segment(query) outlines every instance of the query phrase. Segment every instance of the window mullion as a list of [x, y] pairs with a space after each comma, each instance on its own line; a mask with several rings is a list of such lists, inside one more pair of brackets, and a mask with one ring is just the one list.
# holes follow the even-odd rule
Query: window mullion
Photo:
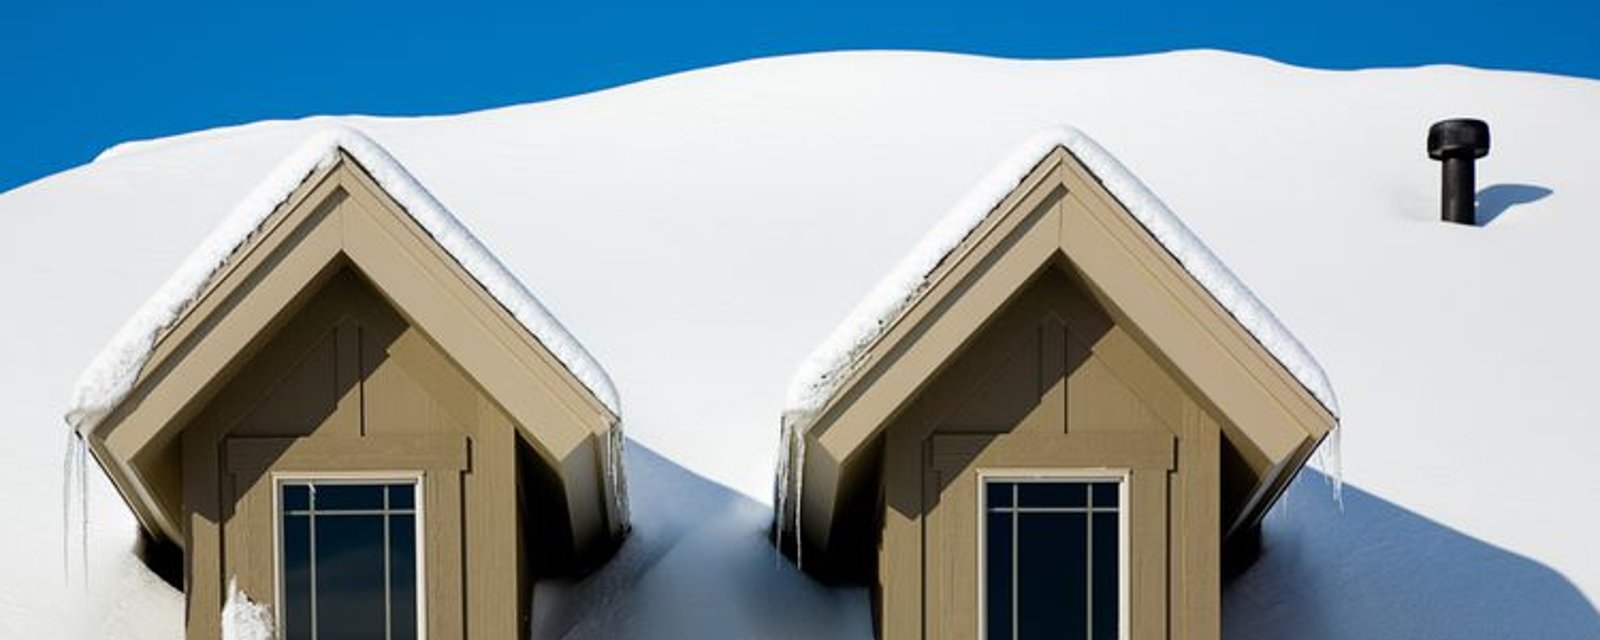
[[1087, 511], [1085, 515], [1086, 538], [1085, 559], [1085, 590], [1087, 602], [1085, 609], [1085, 627], [1086, 631], [1085, 640], [1093, 640], [1094, 594], [1094, 583], [1093, 579], [1094, 569], [1094, 521], [1095, 509], [1093, 485], [1084, 485], [1087, 496]]
[[318, 626], [318, 609], [317, 586], [318, 578], [317, 574], [316, 489], [315, 485], [307, 485], [308, 491], [308, 521], [309, 539], [308, 543], [310, 571], [310, 604], [311, 640], [318, 640], [319, 631]]
[[384, 587], [385, 621], [385, 640], [392, 640], [392, 598], [390, 523], [391, 517], [389, 513], [390, 503], [389, 496], [391, 488], [385, 485], [382, 489], [384, 515], [381, 516], [383, 524]]
[[1020, 594], [1018, 589], [1019, 559], [1019, 545], [1020, 512], [1016, 509], [1019, 505], [1018, 496], [1018, 485], [1013, 483], [1010, 505], [1012, 509], [1011, 516], [1011, 550], [1012, 554], [1010, 574], [1012, 584], [1011, 591], [1011, 612], [1012, 640], [1019, 640], [1018, 603]]

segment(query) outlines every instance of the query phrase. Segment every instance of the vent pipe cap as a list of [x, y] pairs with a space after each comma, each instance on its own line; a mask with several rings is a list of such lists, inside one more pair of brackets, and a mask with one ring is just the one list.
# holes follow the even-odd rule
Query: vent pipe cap
[[1427, 141], [1428, 155], [1434, 160], [1457, 159], [1469, 158], [1474, 159], [1481, 158], [1488, 154], [1490, 146], [1490, 135], [1487, 123], [1479, 119], [1459, 118], [1436, 122], [1429, 130]]

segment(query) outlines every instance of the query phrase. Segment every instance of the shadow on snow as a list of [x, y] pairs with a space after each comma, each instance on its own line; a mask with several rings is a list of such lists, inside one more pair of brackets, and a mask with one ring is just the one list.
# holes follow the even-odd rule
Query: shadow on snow
[[1496, 184], [1479, 190], [1476, 196], [1477, 205], [1476, 221], [1479, 226], [1488, 225], [1505, 213], [1512, 207], [1536, 201], [1548, 196], [1553, 193], [1551, 189], [1535, 185], [1519, 184]]
[[1472, 640], [1535, 638], [1551, 640], [1600, 638], [1600, 613], [1566, 577], [1537, 561], [1479, 540], [1347, 484], [1343, 488], [1343, 511], [1332, 501], [1322, 475], [1308, 467], [1265, 521], [1262, 556], [1223, 590], [1223, 636], [1232, 640], [1295, 638], [1311, 640], [1395, 640], [1421, 638]]
[[[1307, 468], [1265, 520], [1261, 558], [1223, 589], [1223, 636], [1232, 640], [1295, 638], [1314, 640], [1397, 640], [1417, 638], [1476, 640], [1522, 637], [1556, 640], [1600, 639], [1600, 612], [1564, 576], [1537, 561], [1476, 539], [1348, 484], [1343, 488], [1343, 511], [1332, 501], [1321, 473]], [[779, 557], [769, 538], [770, 507], [685, 469], [631, 440], [626, 451], [634, 529], [616, 554], [594, 573], [577, 580], [545, 580], [535, 587], [534, 639], [761, 637], [871, 638], [871, 616], [866, 589], [825, 586], [798, 571], [789, 560]]]
[[533, 639], [683, 638], [871, 638], [870, 603], [865, 588], [828, 587], [801, 573], [791, 561], [779, 555], [770, 538], [771, 507], [694, 473], [630, 439], [625, 455], [633, 529], [616, 554], [595, 572], [578, 580], [544, 580], [535, 587]]

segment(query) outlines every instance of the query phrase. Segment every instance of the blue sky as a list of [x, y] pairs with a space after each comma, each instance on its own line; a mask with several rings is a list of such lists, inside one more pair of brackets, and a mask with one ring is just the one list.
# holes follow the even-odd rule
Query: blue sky
[[678, 0], [654, 3], [530, 0], [507, 6], [397, 0], [376, 7], [336, 1], [207, 4], [34, 2], [11, 1], [0, 13], [0, 191], [85, 162], [110, 144], [230, 124], [324, 113], [421, 114], [457, 112], [570, 95], [678, 71], [760, 56], [837, 49], [922, 49], [1032, 58], [1100, 56], [1204, 47], [1246, 52], [1306, 66], [1341, 68], [1449, 63], [1600, 78], [1600, 2], [1592, 0], [1510, 2], [1369, 0], [1330, 2], [1251, 0], [1180, 4], [1153, 0], [1056, 0], [1049, 2], [774, 2]]

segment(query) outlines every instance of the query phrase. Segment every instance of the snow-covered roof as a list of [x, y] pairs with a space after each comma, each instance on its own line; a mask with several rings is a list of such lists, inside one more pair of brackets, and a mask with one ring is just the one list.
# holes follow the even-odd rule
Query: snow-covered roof
[[1164, 203], [1108, 152], [1087, 135], [1069, 126], [1054, 126], [1025, 141], [975, 185], [871, 291], [809, 356], [791, 380], [784, 414], [805, 417], [821, 409], [849, 377], [860, 356], [886, 332], [898, 316], [927, 288], [929, 276], [1053, 148], [1063, 147], [1075, 156], [1170, 254], [1337, 419], [1338, 411], [1335, 394], [1322, 368], [1295, 336], [1269, 310]]
[[[1302, 477], [1266, 518], [1262, 560], [1224, 591], [1224, 636], [1237, 639], [1588, 638], [1600, 636], [1600, 560], [1590, 467], [1600, 446], [1600, 411], [1590, 398], [1600, 354], [1600, 299], [1582, 288], [1583, 275], [1600, 269], [1600, 183], [1582, 150], [1600, 147], [1600, 128], [1571, 127], [1600, 111], [1600, 82], [1449, 67], [1327, 73], [1214, 51], [1075, 61], [1011, 61], [937, 54], [870, 52], [776, 58], [707, 69], [558, 101], [429, 119], [344, 117], [261, 123], [121, 146], [101, 159], [0, 195], [0, 390], [0, 484], [12, 527], [0, 527], [8, 571], [0, 579], [0, 637], [180, 639], [183, 598], [137, 564], [135, 519], [107, 483], [91, 478], [88, 589], [60, 582], [60, 398], [95, 351], [279, 160], [331, 123], [359, 127], [389, 149], [578, 332], [627, 396], [632, 533], [616, 556], [583, 581], [538, 585], [536, 620], [555, 638], [869, 637], [872, 611], [866, 590], [817, 584], [775, 555], [767, 528], [779, 434], [772, 427], [795, 367], [962, 196], [1030, 134], [1064, 121], [1089, 131], [1160, 197], [1304, 344], [1338, 385], [1346, 486], [1342, 511], [1315, 474]], [[1438, 164], [1425, 157], [1425, 132], [1432, 121], [1465, 114], [1489, 121], [1496, 147], [1477, 165], [1483, 228], [1438, 223]]]
[[73, 390], [67, 413], [67, 422], [80, 431], [90, 430], [128, 395], [164, 331], [175, 324], [205, 290], [215, 274], [309, 175], [336, 162], [340, 149], [351, 155], [405, 211], [535, 337], [612, 413], [620, 416], [620, 399], [606, 371], [522, 282], [392, 156], [370, 138], [352, 127], [335, 125], [314, 134], [282, 160], [237, 205], [122, 327], [83, 372]]

